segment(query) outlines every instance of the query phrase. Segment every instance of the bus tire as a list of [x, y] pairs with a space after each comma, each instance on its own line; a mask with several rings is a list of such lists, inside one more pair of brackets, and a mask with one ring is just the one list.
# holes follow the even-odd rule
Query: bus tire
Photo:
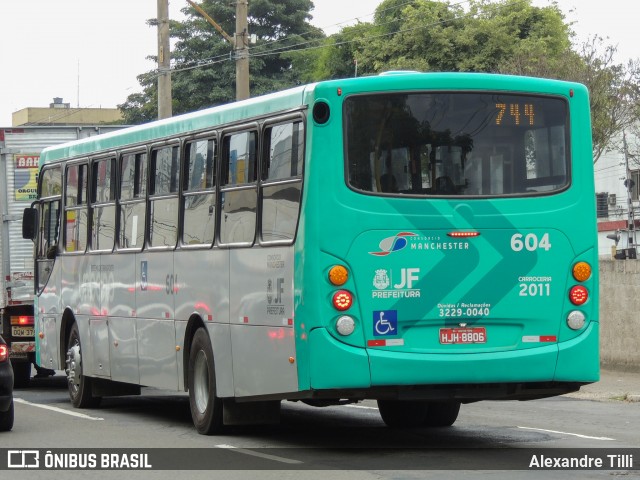
[[435, 401], [429, 403], [425, 420], [423, 425], [430, 427], [448, 427], [453, 425], [457, 418], [460, 410], [461, 403], [457, 401]]
[[189, 401], [192, 419], [198, 433], [204, 435], [220, 434], [223, 430], [223, 402], [216, 394], [216, 382], [213, 352], [209, 336], [205, 328], [201, 327], [196, 332], [192, 340], [189, 358], [188, 379]]
[[12, 399], [8, 410], [4, 412], [0, 411], [0, 431], [9, 431], [13, 428], [14, 420], [14, 403]]
[[377, 400], [378, 408], [382, 419], [387, 426], [394, 428], [408, 428], [422, 426], [427, 415], [428, 407], [428, 402], [424, 401], [411, 401], [389, 400]]
[[66, 363], [66, 367], [65, 371], [67, 376], [68, 388], [70, 399], [74, 407], [79, 408], [89, 408], [98, 406], [102, 398], [93, 396], [92, 391], [92, 379], [83, 375], [82, 352], [78, 327], [76, 323], [72, 324], [67, 344]]

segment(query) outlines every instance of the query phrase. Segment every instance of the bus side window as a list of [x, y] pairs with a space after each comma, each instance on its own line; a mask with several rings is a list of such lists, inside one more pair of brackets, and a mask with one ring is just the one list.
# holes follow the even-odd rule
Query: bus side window
[[120, 163], [120, 183], [119, 196], [120, 200], [119, 211], [120, 218], [119, 227], [119, 248], [131, 248], [142, 249], [144, 242], [146, 215], [147, 157], [146, 153], [139, 152], [122, 155]]
[[216, 190], [216, 143], [214, 139], [202, 139], [187, 143], [185, 151], [185, 156], [183, 180], [184, 202], [182, 243], [188, 245], [211, 245], [214, 239], [215, 232]]
[[40, 198], [44, 199], [40, 205], [37, 245], [37, 257], [39, 260], [44, 259], [54, 259], [57, 254], [58, 249], [60, 226], [60, 198], [62, 191], [62, 176], [60, 167], [45, 168], [41, 173]]
[[87, 191], [88, 167], [89, 166], [85, 163], [68, 166], [66, 173], [65, 194], [65, 252], [85, 252], [87, 243], [88, 227]]
[[57, 253], [57, 249], [59, 229], [59, 200], [43, 202], [41, 207], [40, 224], [40, 231], [38, 259], [54, 259]]
[[115, 157], [103, 160], [95, 161], [93, 165], [93, 171], [91, 193], [92, 212], [91, 235], [91, 249], [96, 250], [112, 250], [114, 245], [115, 233], [115, 166], [116, 162]]
[[168, 146], [152, 150], [151, 158], [150, 179], [150, 199], [149, 208], [150, 222], [149, 243], [150, 247], [175, 247], [177, 239], [178, 215], [179, 157], [179, 146]]
[[38, 245], [36, 266], [37, 272], [38, 291], [42, 291], [46, 285], [52, 272], [51, 261], [56, 258], [58, 250], [58, 241], [60, 222], [59, 210], [60, 208], [60, 201], [58, 196], [58, 199], [51, 199], [43, 201], [40, 205], [40, 209], [37, 245]]
[[266, 130], [264, 148], [262, 156], [263, 160], [261, 219], [261, 238], [263, 242], [291, 242], [295, 236], [299, 213], [302, 184], [302, 172], [304, 153], [304, 126], [302, 122], [293, 122], [270, 127]]
[[223, 151], [221, 181], [221, 198], [220, 241], [224, 244], [250, 245], [254, 242], [256, 227], [257, 193], [257, 157], [256, 153], [257, 143], [257, 131], [245, 131], [226, 136], [223, 141]]

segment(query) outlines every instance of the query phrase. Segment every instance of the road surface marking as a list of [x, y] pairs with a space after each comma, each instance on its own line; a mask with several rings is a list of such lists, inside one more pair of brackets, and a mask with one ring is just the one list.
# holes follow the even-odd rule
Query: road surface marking
[[289, 464], [300, 464], [304, 462], [296, 460], [278, 456], [266, 454], [254, 451], [225, 444], [219, 444], [214, 447], [219, 448], [228, 449], [232, 451], [258, 457], [261, 458]]
[[558, 434], [575, 436], [580, 438], [589, 439], [608, 441], [614, 441], [615, 439], [607, 437], [600, 437], [590, 436], [574, 433], [550, 430], [538, 428], [526, 427], [518, 426], [517, 428], [528, 430], [532, 430]]
[[34, 403], [25, 400], [20, 398], [14, 398], [14, 402], [49, 410], [56, 412], [61, 413], [83, 419], [95, 421], [101, 421], [105, 419], [98, 417], [93, 417], [85, 414], [72, 411], [52, 406]]
[[365, 409], [374, 410], [378, 410], [378, 408], [376, 407], [367, 406], [361, 405], [351, 404], [343, 405], [343, 406], [353, 408]]

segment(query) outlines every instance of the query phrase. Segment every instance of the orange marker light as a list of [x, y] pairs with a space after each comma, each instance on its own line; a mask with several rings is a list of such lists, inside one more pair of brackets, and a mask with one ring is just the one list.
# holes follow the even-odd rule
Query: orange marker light
[[331, 268], [329, 272], [329, 279], [332, 284], [338, 286], [342, 286], [347, 282], [348, 278], [348, 271], [345, 266], [340, 265], [336, 265]]
[[573, 276], [578, 282], [583, 282], [589, 279], [591, 275], [592, 271], [591, 266], [586, 262], [577, 262], [573, 267], [573, 271], [572, 269]]

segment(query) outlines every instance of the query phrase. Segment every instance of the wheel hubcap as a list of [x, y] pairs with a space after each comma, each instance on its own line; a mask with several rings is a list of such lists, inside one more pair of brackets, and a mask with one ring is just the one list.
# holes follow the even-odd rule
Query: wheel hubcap
[[81, 374], [81, 360], [80, 347], [77, 343], [68, 349], [66, 359], [66, 372], [69, 389], [75, 395], [77, 392], [79, 387]]
[[197, 409], [202, 414], [204, 414], [207, 408], [209, 400], [209, 368], [206, 354], [202, 351], [199, 351], [196, 356], [194, 368], [194, 397]]

